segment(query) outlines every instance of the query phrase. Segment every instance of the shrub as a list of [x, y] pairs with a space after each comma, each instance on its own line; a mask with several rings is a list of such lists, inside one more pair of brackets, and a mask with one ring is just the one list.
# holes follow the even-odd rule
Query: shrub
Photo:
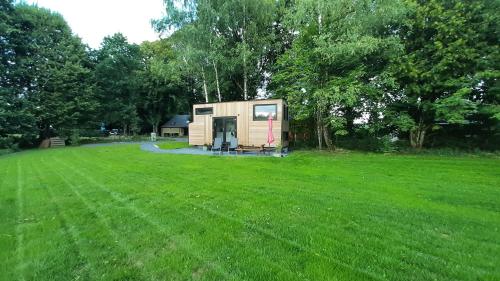
[[342, 148], [356, 150], [368, 151], [385, 153], [396, 152], [398, 148], [397, 142], [393, 141], [391, 136], [388, 135], [380, 137], [371, 136], [355, 137], [348, 137], [342, 138], [337, 141], [337, 145]]
[[69, 144], [69, 145], [76, 146], [80, 144], [80, 131], [77, 129], [74, 130], [73, 129], [70, 135], [68, 140]]
[[9, 149], [14, 143], [14, 138], [12, 137], [0, 137], [0, 149]]

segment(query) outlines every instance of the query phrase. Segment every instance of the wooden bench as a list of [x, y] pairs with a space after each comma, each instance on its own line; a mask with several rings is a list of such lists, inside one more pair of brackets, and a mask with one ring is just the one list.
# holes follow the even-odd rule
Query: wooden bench
[[273, 147], [263, 146], [263, 151], [261, 151], [265, 154], [269, 154], [270, 155], [272, 153], [276, 152], [276, 147]]
[[58, 137], [52, 137], [54, 138], [50, 138], [50, 146], [51, 148], [56, 147], [64, 147], [65, 145], [65, 141], [62, 139]]
[[264, 145], [263, 145], [259, 147], [253, 146], [240, 146], [234, 150], [237, 152], [237, 154], [247, 152], [252, 152], [263, 153], [264, 151]]

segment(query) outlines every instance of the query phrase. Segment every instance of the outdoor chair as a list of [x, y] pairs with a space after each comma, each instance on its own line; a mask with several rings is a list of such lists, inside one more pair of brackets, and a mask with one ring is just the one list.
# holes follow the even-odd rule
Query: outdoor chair
[[229, 154], [230, 150], [234, 150], [238, 148], [238, 139], [235, 137], [231, 137], [230, 142], [228, 148], [228, 152]]
[[222, 138], [216, 137], [214, 140], [214, 141], [211, 151], [212, 149], [212, 152], [216, 150], [219, 150], [221, 154], [222, 152]]

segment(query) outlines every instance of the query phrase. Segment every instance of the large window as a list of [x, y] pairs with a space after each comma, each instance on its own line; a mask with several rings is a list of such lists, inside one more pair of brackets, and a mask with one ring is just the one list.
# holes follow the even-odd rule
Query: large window
[[253, 120], [256, 121], [264, 121], [268, 120], [270, 114], [272, 116], [273, 120], [277, 120], [277, 105], [275, 104], [262, 104], [260, 105], [254, 105]]
[[195, 110], [195, 114], [198, 115], [206, 115], [213, 114], [213, 107], [208, 107], [204, 108], [196, 108]]

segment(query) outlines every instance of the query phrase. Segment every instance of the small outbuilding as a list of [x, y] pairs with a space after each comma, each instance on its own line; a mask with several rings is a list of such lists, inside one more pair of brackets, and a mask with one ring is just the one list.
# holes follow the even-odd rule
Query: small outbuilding
[[[258, 100], [197, 104], [193, 105], [193, 120], [189, 125], [189, 145], [212, 145], [215, 138], [221, 138], [223, 144], [228, 144], [231, 138], [237, 138], [239, 145], [246, 146], [269, 146], [274, 147], [281, 144], [284, 148], [288, 146], [289, 125], [288, 108], [284, 100], [280, 99], [269, 99], [265, 100]], [[272, 118], [272, 133], [275, 141], [270, 144], [268, 142], [268, 136], [270, 128], [269, 123]]]
[[171, 118], [168, 122], [161, 126], [161, 136], [165, 137], [176, 136], [183, 136], [188, 135], [188, 127], [189, 123], [190, 115], [175, 115], [175, 116]]

